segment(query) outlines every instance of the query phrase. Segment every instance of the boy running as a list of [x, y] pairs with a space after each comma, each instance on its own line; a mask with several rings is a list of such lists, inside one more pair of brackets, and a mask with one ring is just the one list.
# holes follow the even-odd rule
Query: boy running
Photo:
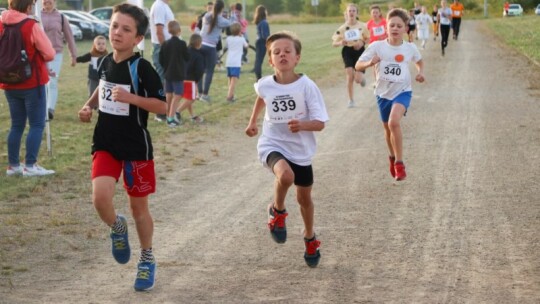
[[402, 152], [402, 132], [400, 124], [401, 119], [405, 114], [412, 98], [411, 76], [409, 70], [409, 62], [415, 62], [418, 72], [415, 79], [419, 82], [424, 82], [423, 67], [423, 62], [420, 54], [415, 44], [403, 41], [403, 36], [407, 30], [408, 16], [407, 12], [401, 9], [392, 9], [387, 16], [387, 31], [389, 36], [387, 40], [375, 42], [368, 47], [354, 67], [358, 70], [364, 70], [369, 67], [375, 66], [376, 76], [376, 86], [375, 93], [379, 108], [381, 118], [385, 131], [385, 136], [389, 152], [390, 168], [391, 175], [398, 181], [405, 179], [406, 175]]
[[314, 206], [311, 196], [313, 181], [312, 158], [316, 149], [316, 143], [314, 131], [321, 131], [328, 120], [328, 116], [322, 95], [315, 83], [305, 75], [296, 73], [295, 68], [300, 59], [301, 49], [301, 42], [292, 34], [288, 32], [278, 32], [267, 39], [266, 46], [268, 50], [269, 62], [274, 70], [274, 75], [267, 76], [259, 80], [255, 85], [257, 96], [249, 123], [245, 131], [248, 136], [252, 137], [258, 134], [257, 119], [261, 111], [265, 109], [262, 133], [258, 141], [258, 154], [263, 165], [271, 170], [275, 176], [274, 202], [268, 206], [269, 221], [268, 225], [273, 240], [278, 243], [285, 243], [287, 236], [285, 220], [288, 214], [285, 208], [285, 197], [292, 184], [296, 185], [297, 198], [304, 223], [305, 261], [309, 267], [317, 267], [321, 256], [319, 250], [320, 242], [316, 237], [314, 230]]
[[81, 122], [91, 122], [93, 108], [98, 110], [99, 115], [94, 131], [92, 149], [93, 159], [92, 168], [93, 204], [102, 221], [111, 227], [112, 251], [113, 256], [118, 263], [124, 264], [129, 261], [131, 254], [129, 245], [127, 220], [124, 216], [116, 213], [113, 203], [116, 183], [123, 172], [124, 184], [140, 242], [141, 250], [134, 287], [138, 291], [152, 290], [155, 280], [156, 262], [152, 252], [153, 220], [148, 207], [148, 195], [155, 192], [155, 178], [152, 143], [147, 127], [148, 113], [165, 114], [166, 110], [165, 98], [160, 78], [150, 63], [133, 52], [133, 48], [143, 40], [149, 22], [143, 10], [133, 5], [124, 3], [114, 6], [112, 15], [109, 36], [113, 52], [100, 60], [98, 64], [99, 86], [78, 113]]

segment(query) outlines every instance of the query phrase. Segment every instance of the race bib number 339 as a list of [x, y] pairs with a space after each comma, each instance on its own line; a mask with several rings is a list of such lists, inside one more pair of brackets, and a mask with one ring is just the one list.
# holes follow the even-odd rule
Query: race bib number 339
[[269, 96], [266, 100], [266, 115], [265, 119], [273, 123], [286, 123], [293, 119], [301, 119], [307, 116], [307, 111], [305, 101], [302, 94], [297, 93], [295, 94], [289, 94], [274, 96]]
[[99, 110], [102, 112], [114, 115], [123, 116], [129, 116], [129, 104], [113, 100], [112, 99], [112, 90], [115, 86], [119, 86], [130, 92], [130, 85], [123, 85], [112, 83], [106, 81], [101, 79], [99, 83]]

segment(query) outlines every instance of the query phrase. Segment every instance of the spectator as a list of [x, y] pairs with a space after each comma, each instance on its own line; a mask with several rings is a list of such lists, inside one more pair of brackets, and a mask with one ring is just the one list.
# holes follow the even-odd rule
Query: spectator
[[[174, 15], [169, 5], [169, 0], [155, 0], [150, 9], [150, 25], [151, 41], [153, 46], [152, 61], [156, 70], [160, 77], [162, 83], [163, 85], [165, 79], [164, 70], [159, 61], [159, 54], [161, 49], [161, 45], [167, 40], [171, 38], [171, 35], [165, 30], [165, 26], [169, 21], [174, 20]], [[166, 121], [166, 114], [156, 114], [155, 119], [156, 121], [161, 122]]]
[[266, 52], [266, 39], [269, 37], [270, 33], [269, 25], [267, 21], [267, 9], [262, 5], [260, 5], [255, 8], [254, 23], [257, 27], [256, 51], [254, 67], [254, 72], [256, 75], [257, 80], [262, 79], [262, 65]]
[[[27, 15], [33, 14], [34, 0], [9, 0], [9, 9], [1, 14], [0, 33], [5, 25], [10, 25], [25, 22], [21, 27], [22, 38], [25, 44], [25, 50], [31, 63], [31, 77], [22, 83], [12, 84], [0, 83], [0, 89], [4, 90], [10, 111], [11, 125], [7, 138], [8, 158], [9, 164], [6, 171], [7, 176], [21, 175], [26, 176], [40, 176], [54, 174], [54, 170], [48, 170], [36, 164], [44, 130], [46, 113], [46, 97], [45, 86], [49, 80], [46, 63], [54, 59], [56, 52], [47, 36], [38, 23]], [[21, 142], [27, 119], [30, 127], [26, 139], [25, 168], [20, 164], [20, 152]]]
[[217, 50], [216, 48], [221, 39], [221, 33], [223, 29], [230, 26], [231, 22], [222, 15], [225, 6], [223, 0], [216, 0], [213, 7], [213, 11], [210, 13], [206, 13], [203, 19], [203, 23], [201, 32], [201, 36], [203, 40], [201, 51], [205, 59], [206, 64], [205, 69], [204, 81], [199, 84], [199, 91], [202, 92], [200, 99], [206, 102], [210, 102], [210, 97], [208, 96], [217, 60]]
[[98, 59], [103, 56], [107, 55], [108, 53], [106, 46], [107, 42], [106, 37], [99, 35], [94, 38], [94, 39], [91, 51], [90, 52], [76, 58], [78, 63], [83, 63], [90, 62], [88, 69], [88, 86], [89, 98], [98, 86], [100, 77], [97, 72], [98, 66]]
[[42, 0], [43, 6], [41, 14], [41, 19], [43, 27], [56, 52], [54, 60], [48, 63], [48, 70], [50, 78], [48, 86], [47, 98], [48, 110], [48, 118], [53, 120], [58, 97], [58, 80], [60, 75], [61, 67], [63, 60], [63, 53], [64, 41], [67, 42], [71, 58], [71, 66], [76, 66], [77, 51], [73, 35], [67, 19], [56, 8], [56, 0]]

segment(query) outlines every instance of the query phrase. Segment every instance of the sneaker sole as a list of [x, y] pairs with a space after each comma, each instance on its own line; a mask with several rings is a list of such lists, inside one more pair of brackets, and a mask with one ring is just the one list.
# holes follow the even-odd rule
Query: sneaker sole
[[312, 256], [310, 256], [306, 254], [304, 254], [304, 259], [306, 263], [309, 267], [313, 268], [317, 267], [320, 261], [321, 255], [319, 251], [317, 251], [317, 254]]

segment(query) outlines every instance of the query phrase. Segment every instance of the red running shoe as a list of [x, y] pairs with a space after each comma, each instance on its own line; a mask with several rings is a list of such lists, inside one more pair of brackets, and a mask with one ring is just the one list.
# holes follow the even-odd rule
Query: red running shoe
[[288, 215], [288, 213], [284, 210], [280, 212], [274, 208], [273, 203], [268, 206], [268, 227], [270, 231], [271, 235], [273, 239], [276, 243], [285, 243], [287, 238], [287, 233], [285, 220]]
[[407, 175], [406, 176], [405, 166], [403, 162], [401, 161], [397, 161], [394, 166], [395, 172], [395, 177], [396, 181], [400, 181], [405, 179]]
[[393, 178], [395, 178], [395, 170], [394, 166], [395, 160], [395, 156], [389, 156], [389, 160], [390, 164], [389, 167], [390, 173]]
[[307, 265], [312, 268], [317, 266], [320, 260], [321, 256], [320, 252], [319, 251], [320, 245], [320, 241], [318, 241], [315, 235], [312, 239], [308, 240], [304, 238], [305, 246], [306, 249], [304, 254], [304, 258]]

